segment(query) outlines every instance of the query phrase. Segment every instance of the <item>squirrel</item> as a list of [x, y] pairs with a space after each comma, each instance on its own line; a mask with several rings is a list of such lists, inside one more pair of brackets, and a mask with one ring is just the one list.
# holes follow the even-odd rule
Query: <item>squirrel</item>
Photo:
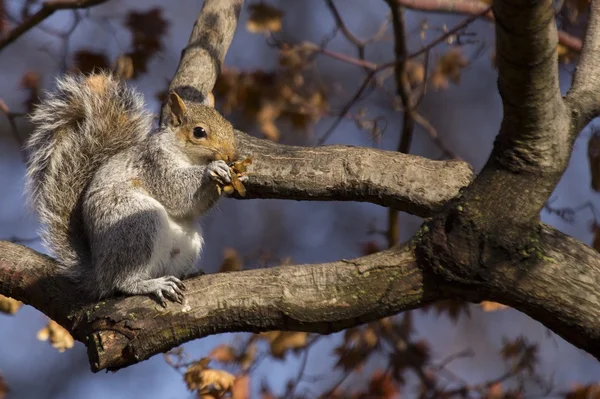
[[186, 103], [173, 91], [169, 93], [166, 116], [158, 129], [152, 129], [153, 117], [145, 108], [143, 96], [109, 72], [95, 72], [89, 75], [73, 74], [57, 78], [57, 88], [34, 109], [30, 118], [35, 127], [25, 146], [28, 155], [26, 181], [26, 189], [43, 225], [42, 238], [45, 246], [52, 249], [60, 265], [60, 272], [74, 280], [81, 292], [96, 300], [115, 294], [154, 296], [165, 307], [166, 299], [183, 303], [185, 286], [181, 280], [190, 274], [201, 252], [204, 242], [198, 219], [216, 203], [221, 193], [220, 186], [231, 183], [229, 164], [237, 156], [232, 125], [210, 105]]

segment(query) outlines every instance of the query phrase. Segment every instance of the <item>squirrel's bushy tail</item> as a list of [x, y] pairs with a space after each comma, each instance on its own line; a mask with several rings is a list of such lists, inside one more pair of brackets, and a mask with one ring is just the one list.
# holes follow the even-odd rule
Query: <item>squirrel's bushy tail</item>
[[48, 95], [36, 108], [30, 118], [36, 127], [25, 147], [28, 154], [26, 187], [30, 200], [37, 210], [45, 229], [43, 236], [44, 243], [52, 250], [66, 272], [89, 260], [89, 248], [81, 226], [80, 198], [96, 171], [107, 159], [141, 141], [149, 134], [152, 124], [152, 115], [145, 110], [143, 97], [108, 73], [97, 73], [90, 75], [69, 75], [58, 79], [56, 90]]

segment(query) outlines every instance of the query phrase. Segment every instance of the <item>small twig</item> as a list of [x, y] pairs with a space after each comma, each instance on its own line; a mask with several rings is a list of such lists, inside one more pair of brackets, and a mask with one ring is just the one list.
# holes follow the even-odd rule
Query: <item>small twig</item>
[[296, 378], [293, 384], [288, 391], [284, 398], [287, 399], [293, 399], [296, 390], [298, 386], [301, 381], [305, 371], [310, 348], [320, 337], [316, 337], [306, 345], [306, 346], [303, 350], [303, 356], [297, 374]]
[[[347, 104], [343, 108], [334, 122], [321, 137], [317, 142], [316, 145], [321, 145], [325, 143], [329, 137], [341, 122], [341, 121], [355, 104], [369, 85], [372, 79], [380, 72], [395, 66], [397, 63], [407, 61], [405, 60], [395, 60], [381, 65], [380, 65], [375, 69], [370, 71], [366, 77], [358, 90]], [[481, 13], [467, 18], [444, 34], [441, 35], [430, 43], [414, 53], [408, 56], [408, 60], [414, 58], [426, 53], [436, 46], [444, 41], [448, 38], [467, 26], [486, 13], [490, 10], [492, 6], [488, 7]]]
[[442, 141], [439, 137], [436, 129], [431, 124], [427, 119], [417, 112], [415, 112], [414, 118], [416, 123], [428, 134], [431, 139], [443, 153], [447, 157], [458, 160], [462, 160], [462, 158], [448, 148]]
[[11, 112], [5, 102], [0, 98], [0, 112], [4, 114], [8, 121], [11, 128], [11, 133], [12, 131], [13, 136], [21, 148], [23, 147], [23, 138], [22, 138], [17, 125], [15, 119], [20, 116], [24, 116], [24, 114]]
[[0, 38], [0, 51], [16, 40], [25, 33], [39, 24], [52, 15], [55, 11], [69, 9], [77, 9], [86, 8], [104, 3], [108, 0], [79, 0], [67, 1], [55, 0], [43, 3], [39, 11], [28, 18], [5, 35], [4, 37]]

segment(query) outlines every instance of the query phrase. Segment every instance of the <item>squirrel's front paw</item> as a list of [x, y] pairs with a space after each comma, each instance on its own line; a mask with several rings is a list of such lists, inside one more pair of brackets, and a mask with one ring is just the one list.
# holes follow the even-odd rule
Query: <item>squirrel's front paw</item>
[[226, 185], [231, 183], [231, 178], [230, 171], [229, 167], [225, 161], [221, 160], [217, 160], [210, 163], [207, 168], [207, 172], [210, 177], [217, 182], [222, 185]]

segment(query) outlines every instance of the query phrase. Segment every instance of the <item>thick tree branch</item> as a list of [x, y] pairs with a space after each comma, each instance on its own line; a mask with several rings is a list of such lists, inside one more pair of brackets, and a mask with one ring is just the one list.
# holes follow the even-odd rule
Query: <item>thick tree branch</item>
[[420, 157], [373, 149], [338, 145], [310, 148], [280, 145], [267, 140], [259, 139], [238, 131], [235, 138], [242, 157], [251, 156], [254, 160], [248, 171], [247, 192], [246, 199], [263, 198], [305, 200], [325, 200], [369, 202], [393, 208], [423, 217], [430, 216], [450, 200], [458, 196], [460, 189], [466, 187], [474, 177], [473, 171], [467, 163], [458, 161], [435, 161]]
[[576, 135], [587, 123], [600, 114], [600, 1], [594, 0], [590, 4], [590, 16], [588, 20], [588, 25], [581, 56], [574, 75], [572, 87], [567, 95], [567, 100], [570, 104], [573, 111], [575, 111], [574, 116], [577, 127], [571, 132]]
[[[233, 38], [242, 5], [244, 0], [226, 0], [222, 1], [206, 0], [200, 13], [195, 23], [187, 45], [183, 51], [177, 71], [170, 84], [169, 89], [175, 91], [186, 101], [194, 101], [209, 104], [215, 103], [211, 93], [217, 78], [220, 74], [226, 53]], [[162, 116], [167, 111], [163, 105]]]
[[439, 292], [416, 265], [413, 247], [408, 246], [357, 259], [312, 265], [288, 266], [229, 273], [212, 274], [186, 280], [187, 288], [184, 305], [171, 303], [166, 310], [148, 297], [138, 296], [104, 301], [97, 305], [84, 306], [78, 299], [76, 289], [67, 281], [56, 276], [56, 263], [51, 259], [23, 246], [0, 241], [0, 293], [32, 305], [57, 321], [71, 332], [79, 340], [86, 343], [93, 371], [104, 369], [115, 370], [138, 362], [190, 340], [222, 332], [246, 331], [293, 330], [322, 333], [329, 333], [418, 307], [440, 298]]
[[39, 24], [52, 15], [55, 11], [69, 9], [78, 9], [87, 8], [104, 3], [108, 0], [77, 0], [67, 1], [56, 0], [54, 1], [47, 1], [43, 3], [39, 11], [38, 11], [6, 34], [0, 37], [0, 51], [16, 40], [22, 35]]
[[[484, 231], [507, 235], [506, 226], [536, 223], [541, 209], [565, 170], [570, 156], [572, 145], [571, 131], [573, 127], [569, 110], [562, 98], [559, 86], [556, 46], [557, 41], [553, 2], [549, 0], [534, 2], [523, 0], [514, 1], [496, 0], [493, 4], [495, 17], [499, 91], [502, 98], [504, 117], [489, 160], [477, 178], [472, 189], [463, 197], [466, 218], [474, 218]], [[513, 232], [518, 239], [518, 228], [510, 228]]]
[[481, 301], [481, 295], [520, 310], [546, 326], [569, 342], [593, 355], [600, 361], [600, 296], [597, 291], [600, 284], [600, 257], [598, 252], [579, 241], [543, 224], [539, 224], [529, 232], [523, 232], [528, 244], [508, 257], [489, 245], [485, 251], [488, 258], [487, 268], [481, 269], [479, 281], [471, 280], [466, 284], [455, 284], [444, 287], [448, 295], [457, 295], [467, 300]]

